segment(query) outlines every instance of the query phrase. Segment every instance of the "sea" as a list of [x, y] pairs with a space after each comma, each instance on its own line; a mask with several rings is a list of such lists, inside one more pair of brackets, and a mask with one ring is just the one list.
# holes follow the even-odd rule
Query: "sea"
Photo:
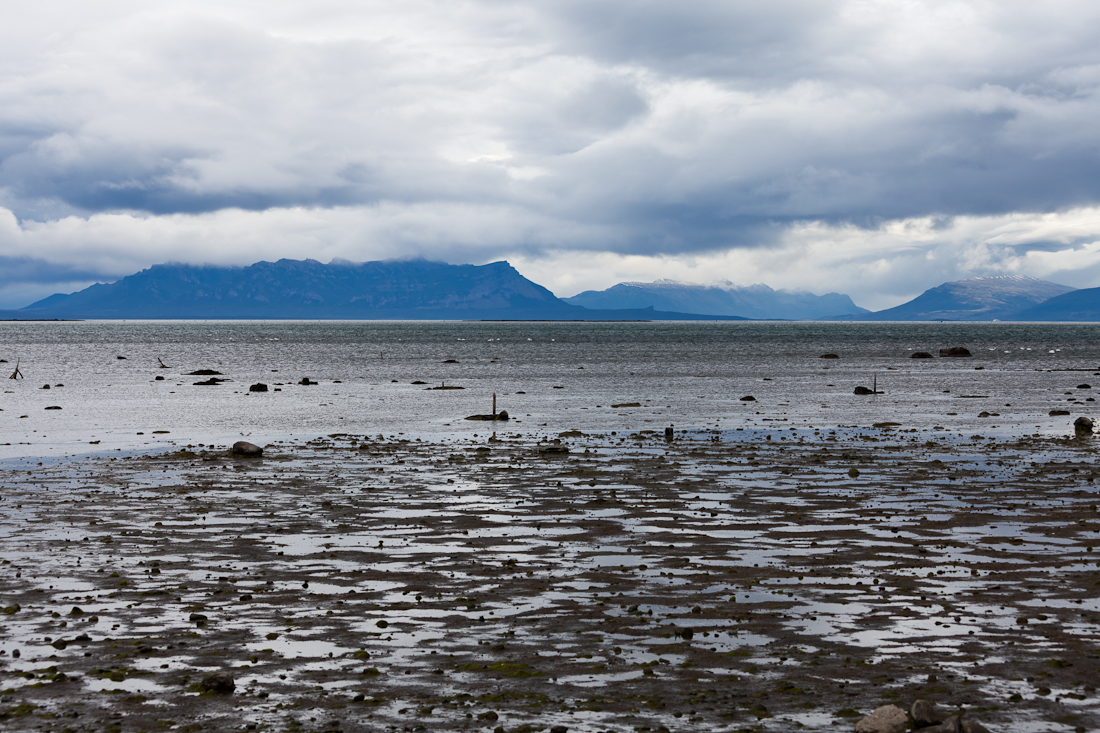
[[[444, 441], [501, 432], [552, 436], [561, 432], [660, 431], [794, 432], [895, 423], [899, 427], [997, 435], [1072, 434], [1074, 418], [1096, 415], [1093, 395], [1100, 391], [1100, 324], [992, 323], [643, 322], [129, 321], [0, 322], [0, 461], [56, 461], [101, 454], [156, 452], [192, 445], [224, 447], [239, 439], [262, 444], [335, 434], [404, 435]], [[491, 412], [507, 410], [510, 421], [474, 422], [463, 418]], [[970, 350], [970, 358], [939, 358], [939, 349], [958, 346]], [[203, 384], [210, 376], [190, 374], [199, 370], [218, 371], [218, 384]], [[911, 359], [913, 352], [930, 352], [933, 359]], [[857, 385], [880, 394], [854, 395]], [[251, 385], [263, 383], [268, 392], [249, 391]]]

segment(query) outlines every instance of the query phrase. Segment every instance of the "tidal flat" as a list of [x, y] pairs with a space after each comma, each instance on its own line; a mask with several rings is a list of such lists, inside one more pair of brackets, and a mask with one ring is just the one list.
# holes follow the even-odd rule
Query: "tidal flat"
[[[6, 730], [83, 731], [205, 731], [544, 730], [563, 725], [571, 731], [846, 730], [874, 707], [924, 698], [1004, 732], [1082, 731], [1100, 726], [1096, 681], [1100, 663], [1100, 520], [1093, 437], [979, 435], [882, 423], [874, 428], [798, 428], [662, 431], [568, 432], [540, 436], [508, 430], [442, 439], [392, 434], [343, 434], [268, 443], [262, 459], [233, 459], [224, 445], [195, 445], [7, 467], [0, 476], [0, 727]], [[229, 672], [237, 685], [232, 695], [203, 691], [200, 681], [212, 672]]]

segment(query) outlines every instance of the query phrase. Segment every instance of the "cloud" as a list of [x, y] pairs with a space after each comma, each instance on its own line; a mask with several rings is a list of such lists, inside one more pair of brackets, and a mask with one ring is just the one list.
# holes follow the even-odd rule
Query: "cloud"
[[[811, 256], [822, 248], [900, 293], [914, 289], [876, 262], [896, 260], [884, 236], [898, 222], [972, 220], [1047, 214], [1066, 221], [1100, 202], [1100, 52], [1093, 38], [1100, 7], [1088, 2], [791, 0], [729, 3], [716, 0], [536, 0], [526, 3], [427, 0], [299, 3], [196, 0], [185, 4], [62, 1], [11, 9], [0, 29], [0, 199], [28, 236], [68, 230], [84, 248], [74, 256], [101, 275], [172, 259], [246, 260], [316, 253], [411, 252], [454, 261], [480, 261], [501, 251], [537, 263], [574, 251], [590, 258], [747, 262], [785, 261], [798, 281], [791, 255]], [[993, 269], [1010, 260], [948, 257], [969, 272], [981, 261]], [[1022, 263], [1047, 268], [1059, 253], [1020, 255]], [[792, 242], [815, 236], [825, 239], [794, 250]], [[0, 240], [0, 256], [22, 256]], [[286, 222], [290, 230], [272, 234], [271, 222]]]

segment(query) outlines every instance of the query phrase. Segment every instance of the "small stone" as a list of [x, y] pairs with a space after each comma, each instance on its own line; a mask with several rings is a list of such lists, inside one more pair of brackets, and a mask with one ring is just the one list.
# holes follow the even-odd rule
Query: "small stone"
[[234, 456], [245, 457], [260, 457], [263, 453], [263, 449], [256, 445], [243, 441], [238, 441], [231, 447], [230, 454]]
[[857, 722], [855, 729], [856, 733], [903, 733], [907, 730], [908, 718], [904, 710], [895, 705], [886, 705], [876, 709], [871, 713]]
[[228, 694], [233, 692], [235, 688], [235, 682], [233, 676], [227, 672], [222, 671], [212, 673], [204, 677], [199, 684], [204, 690], [220, 694]]
[[918, 699], [911, 706], [910, 714], [914, 721], [916, 727], [920, 728], [938, 724], [945, 719], [936, 709], [935, 704], [923, 699]]
[[263, 383], [257, 383], [250, 385], [249, 390], [251, 392], [267, 392], [269, 388], [267, 384]]

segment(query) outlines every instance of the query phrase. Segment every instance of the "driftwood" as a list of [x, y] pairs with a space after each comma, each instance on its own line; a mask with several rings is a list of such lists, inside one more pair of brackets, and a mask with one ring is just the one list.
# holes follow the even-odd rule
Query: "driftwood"
[[13, 373], [9, 378], [14, 380], [16, 379], [20, 379], [24, 378], [19, 368], [20, 359], [17, 359], [17, 364]]

